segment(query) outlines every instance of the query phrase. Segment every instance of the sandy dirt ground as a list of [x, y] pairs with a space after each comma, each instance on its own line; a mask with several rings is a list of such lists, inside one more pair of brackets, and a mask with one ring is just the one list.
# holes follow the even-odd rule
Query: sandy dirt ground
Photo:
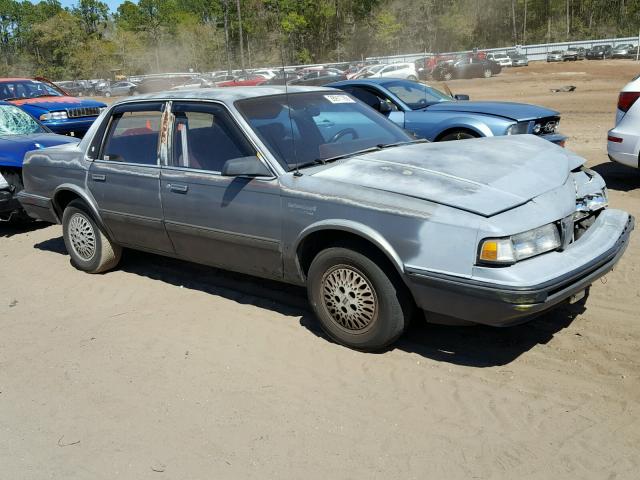
[[[72, 269], [61, 238], [61, 226], [36, 225], [24, 231], [0, 225], [0, 479], [221, 479], [226, 478], [393, 479], [638, 479], [640, 472], [640, 235], [637, 231], [618, 268], [593, 286], [586, 307], [566, 306], [523, 326], [500, 330], [481, 327], [461, 328], [417, 325], [390, 351], [378, 355], [354, 352], [327, 341], [309, 312], [301, 290], [151, 255], [127, 251], [119, 270], [95, 277]], [[568, 147], [583, 155], [609, 181], [611, 205], [640, 216], [640, 173], [607, 162], [605, 132], [612, 126], [618, 90], [640, 70], [632, 61], [579, 62], [508, 70], [493, 79], [450, 81], [451, 90], [476, 98], [532, 102], [558, 109], [562, 114], [561, 130], [569, 136]], [[550, 93], [549, 88], [577, 85], [575, 93]]]

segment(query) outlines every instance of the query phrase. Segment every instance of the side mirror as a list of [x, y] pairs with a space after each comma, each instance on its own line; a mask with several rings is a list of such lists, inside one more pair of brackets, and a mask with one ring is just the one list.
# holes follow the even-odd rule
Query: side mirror
[[271, 171], [255, 156], [248, 156], [246, 157], [240, 157], [227, 160], [223, 166], [221, 173], [222, 176], [226, 176], [235, 177], [239, 176], [256, 177], [272, 176]]
[[392, 110], [392, 109], [388, 102], [384, 101], [385, 100], [380, 100], [378, 105], [377, 110], [384, 115], [388, 115]]
[[470, 99], [469, 95], [465, 94], [455, 94], [454, 97], [456, 100], [463, 101], [469, 101]]

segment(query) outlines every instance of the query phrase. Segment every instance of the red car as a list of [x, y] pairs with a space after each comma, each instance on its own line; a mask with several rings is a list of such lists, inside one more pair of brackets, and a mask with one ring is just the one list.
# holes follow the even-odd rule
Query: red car
[[266, 78], [260, 75], [254, 75], [250, 74], [245, 76], [237, 77], [233, 80], [228, 81], [220, 82], [215, 85], [218, 87], [247, 86], [257, 86], [263, 84], [268, 80]]

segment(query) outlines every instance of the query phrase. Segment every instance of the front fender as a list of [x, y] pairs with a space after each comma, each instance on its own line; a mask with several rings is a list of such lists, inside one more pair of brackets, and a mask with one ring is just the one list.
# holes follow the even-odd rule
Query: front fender
[[494, 132], [487, 123], [477, 118], [465, 116], [455, 116], [439, 124], [439, 130], [433, 138], [438, 138], [449, 131], [453, 131], [457, 129], [464, 129], [474, 131], [478, 136], [485, 137], [489, 137], [494, 136]]
[[376, 230], [368, 226], [358, 222], [340, 219], [327, 219], [312, 224], [303, 229], [293, 243], [291, 253], [297, 258], [297, 253], [300, 246], [305, 239], [310, 235], [316, 232], [326, 230], [338, 230], [350, 233], [358, 236], [370, 242], [380, 249], [392, 263], [400, 275], [404, 272], [404, 264], [395, 250], [387, 240]]

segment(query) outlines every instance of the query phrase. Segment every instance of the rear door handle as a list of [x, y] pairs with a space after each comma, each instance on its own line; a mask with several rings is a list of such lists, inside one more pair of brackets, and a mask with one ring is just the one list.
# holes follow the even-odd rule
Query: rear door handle
[[106, 181], [106, 175], [102, 174], [92, 174], [92, 180], [95, 181], [102, 182]]
[[188, 189], [188, 185], [176, 184], [168, 184], [168, 188], [173, 192], [178, 193], [187, 193]]

